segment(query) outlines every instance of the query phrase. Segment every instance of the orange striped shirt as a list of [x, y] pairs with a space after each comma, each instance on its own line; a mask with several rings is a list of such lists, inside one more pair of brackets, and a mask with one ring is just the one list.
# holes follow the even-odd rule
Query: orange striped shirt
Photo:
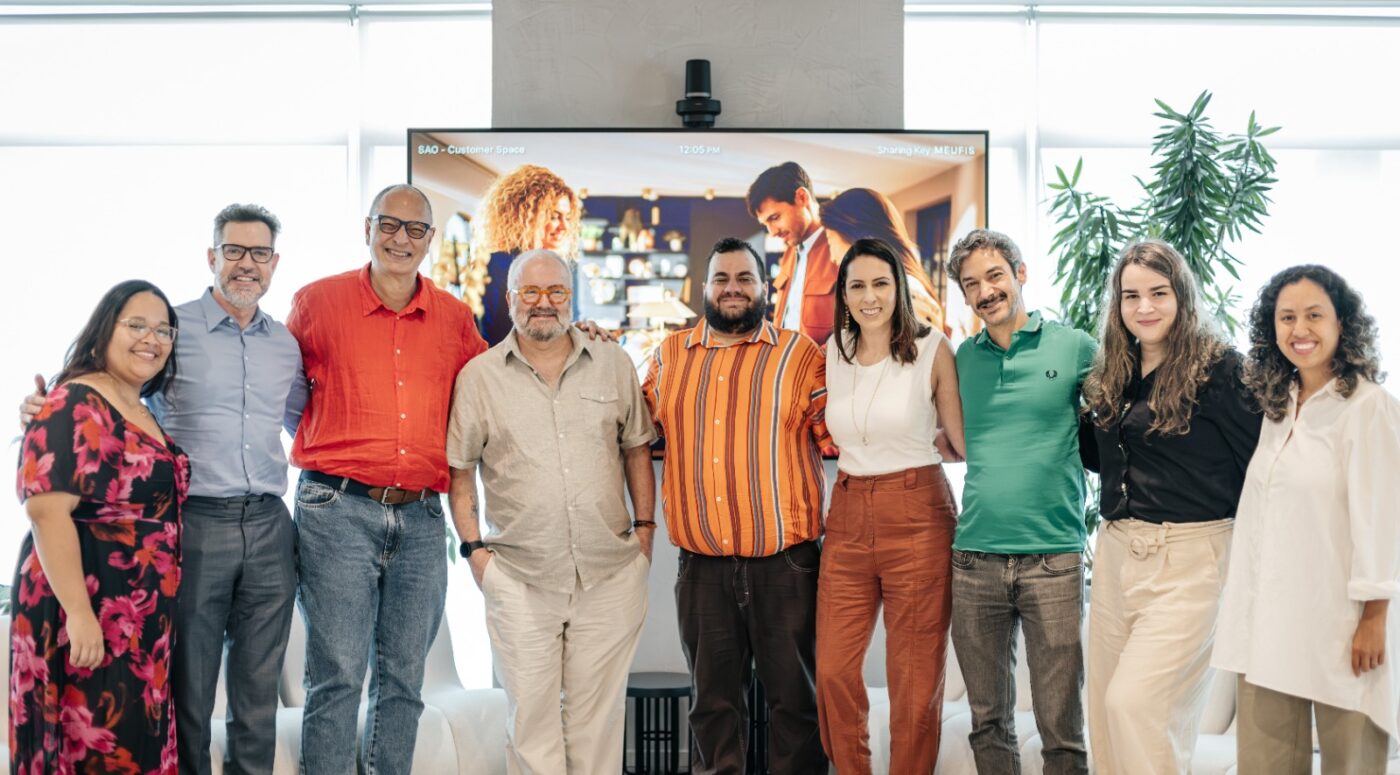
[[715, 342], [706, 322], [670, 335], [653, 352], [643, 390], [660, 434], [666, 439], [662, 485], [663, 507], [670, 537], [677, 546], [695, 553], [714, 556], [766, 557], [821, 535], [825, 478], [820, 446], [831, 444], [824, 417], [826, 398], [824, 353], [811, 339], [795, 331], [778, 329], [767, 321], [747, 340], [727, 346]]

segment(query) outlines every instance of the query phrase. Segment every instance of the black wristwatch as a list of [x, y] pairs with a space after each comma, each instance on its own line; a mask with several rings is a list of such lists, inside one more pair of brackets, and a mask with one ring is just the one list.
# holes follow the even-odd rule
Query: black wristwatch
[[484, 541], [465, 541], [460, 544], [459, 550], [461, 557], [469, 559], [472, 553], [478, 549], [483, 549], [487, 547]]

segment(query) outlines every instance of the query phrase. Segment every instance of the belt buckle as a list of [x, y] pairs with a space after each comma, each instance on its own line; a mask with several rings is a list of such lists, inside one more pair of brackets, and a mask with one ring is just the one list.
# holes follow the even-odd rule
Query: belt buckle
[[398, 489], [394, 487], [384, 487], [382, 491], [381, 496], [378, 502], [382, 505], [398, 505], [396, 504], [390, 504], [388, 500], [391, 491]]

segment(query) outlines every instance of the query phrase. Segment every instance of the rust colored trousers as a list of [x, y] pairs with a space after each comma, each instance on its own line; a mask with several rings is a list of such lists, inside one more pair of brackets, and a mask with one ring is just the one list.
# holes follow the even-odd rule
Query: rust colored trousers
[[877, 616], [883, 604], [886, 635], [886, 671], [890, 700], [890, 772], [906, 775], [932, 774], [939, 750], [947, 642], [951, 615], [951, 549], [956, 522], [956, 503], [941, 467], [934, 465], [869, 477], [839, 474], [827, 520], [817, 600], [816, 683], [821, 741], [839, 775], [865, 775], [871, 772], [868, 726], [869, 701], [863, 678], [863, 666]]

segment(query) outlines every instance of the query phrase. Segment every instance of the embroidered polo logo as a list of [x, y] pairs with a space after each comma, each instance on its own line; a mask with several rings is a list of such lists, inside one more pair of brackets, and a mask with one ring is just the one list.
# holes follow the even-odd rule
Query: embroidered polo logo
[[1058, 375], [1057, 370], [1051, 369], [1045, 372], [1046, 377], [1049, 379], [1055, 379]]

